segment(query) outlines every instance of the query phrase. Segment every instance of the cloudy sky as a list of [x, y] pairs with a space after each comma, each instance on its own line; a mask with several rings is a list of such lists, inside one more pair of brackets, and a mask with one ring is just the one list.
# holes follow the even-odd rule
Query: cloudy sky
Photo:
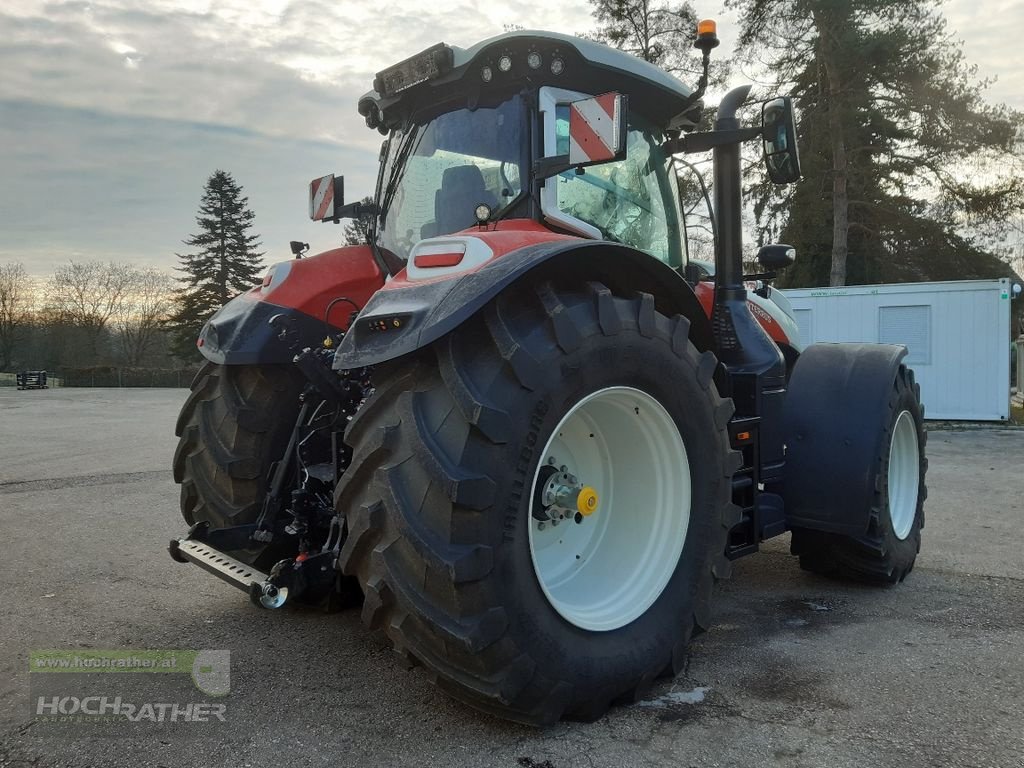
[[[350, 195], [371, 191], [380, 135], [365, 128], [355, 109], [356, 97], [368, 89], [375, 72], [440, 40], [465, 47], [513, 25], [573, 32], [592, 27], [587, 0], [492, 2], [453, 0], [375, 2], [360, 0], [2, 0], [0, 14], [0, 261], [21, 260], [33, 274], [44, 275], [67, 258], [125, 260], [171, 269], [183, 238], [194, 230], [194, 218], [204, 180], [217, 168], [229, 170], [245, 188], [270, 262], [288, 257], [288, 239], [309, 240], [315, 251], [336, 244], [341, 227], [310, 223], [305, 212], [308, 179], [330, 172], [344, 173]], [[1019, 0], [949, 0], [943, 9], [981, 77], [998, 77], [989, 97], [1024, 110], [1024, 4]], [[718, 17], [726, 54], [733, 30], [720, 0], [696, 1], [699, 14]]]

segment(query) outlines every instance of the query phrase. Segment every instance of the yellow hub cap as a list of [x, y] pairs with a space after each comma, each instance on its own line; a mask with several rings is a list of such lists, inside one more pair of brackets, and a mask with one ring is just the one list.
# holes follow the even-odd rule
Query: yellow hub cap
[[588, 516], [597, 511], [599, 500], [598, 495], [592, 487], [586, 486], [579, 492], [577, 499], [577, 511], [584, 516]]

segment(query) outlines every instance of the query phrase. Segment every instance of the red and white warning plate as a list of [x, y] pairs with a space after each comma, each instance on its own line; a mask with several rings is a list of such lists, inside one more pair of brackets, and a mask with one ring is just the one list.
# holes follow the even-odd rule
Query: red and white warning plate
[[623, 141], [621, 119], [621, 95], [613, 92], [571, 103], [569, 117], [569, 161], [570, 165], [585, 164], [613, 160], [621, 153]]
[[310, 207], [309, 214], [311, 219], [316, 220], [332, 219], [334, 212], [334, 175], [330, 174], [310, 182]]

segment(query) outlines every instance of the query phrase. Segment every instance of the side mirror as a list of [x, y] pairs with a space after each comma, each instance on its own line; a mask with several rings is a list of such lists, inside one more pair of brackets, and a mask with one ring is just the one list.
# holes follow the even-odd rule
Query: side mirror
[[626, 153], [628, 97], [614, 91], [605, 94], [569, 103], [569, 148], [568, 163], [570, 167], [582, 167], [624, 158]]
[[788, 184], [798, 181], [801, 175], [792, 102], [789, 97], [781, 97], [764, 102], [762, 109], [762, 129], [764, 156], [769, 176], [775, 184]]
[[796, 251], [792, 246], [783, 244], [771, 244], [760, 247], [757, 256], [757, 261], [766, 269], [770, 271], [774, 271], [782, 269], [792, 265], [796, 259]]
[[309, 182], [309, 217], [315, 221], [337, 221], [341, 216], [341, 210], [344, 205], [344, 177], [330, 174]]

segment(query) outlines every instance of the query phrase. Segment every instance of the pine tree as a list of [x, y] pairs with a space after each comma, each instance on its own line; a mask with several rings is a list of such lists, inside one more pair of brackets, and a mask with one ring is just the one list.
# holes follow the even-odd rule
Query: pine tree
[[999, 216], [1020, 192], [1022, 181], [999, 170], [1014, 148], [1014, 133], [1021, 116], [1004, 107], [986, 104], [981, 97], [986, 83], [974, 83], [974, 73], [933, 3], [926, 0], [729, 0], [728, 6], [743, 13], [739, 54], [767, 64], [783, 90], [794, 95], [801, 115], [798, 131], [805, 180], [797, 186], [779, 190], [766, 183], [755, 185], [755, 208], [762, 240], [779, 239], [796, 246], [802, 257], [786, 277], [789, 284], [810, 285], [993, 276], [1000, 264], [965, 234], [967, 220]]
[[207, 179], [196, 220], [200, 231], [183, 242], [194, 251], [184, 255], [177, 254], [182, 265], [177, 269], [184, 274], [179, 280], [183, 287], [177, 291], [176, 310], [168, 324], [173, 332], [172, 349], [175, 355], [184, 359], [194, 358], [196, 354], [196, 339], [207, 319], [233, 296], [258, 284], [262, 266], [263, 252], [256, 251], [260, 244], [257, 235], [251, 233], [254, 214], [248, 207], [248, 199], [242, 195], [242, 188], [228, 172], [217, 170]]

